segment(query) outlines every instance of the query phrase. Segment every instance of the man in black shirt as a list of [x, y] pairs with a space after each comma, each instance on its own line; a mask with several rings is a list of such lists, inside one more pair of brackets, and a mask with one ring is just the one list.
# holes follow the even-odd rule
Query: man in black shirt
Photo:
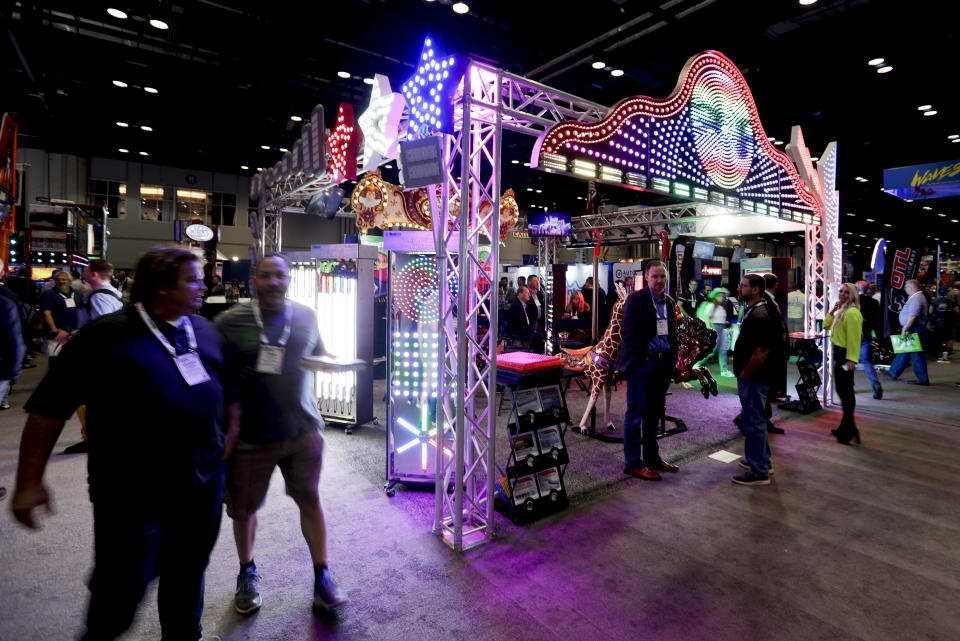
[[273, 469], [279, 467], [286, 483], [286, 492], [298, 505], [301, 527], [315, 570], [314, 607], [325, 611], [346, 604], [346, 597], [333, 580], [327, 567], [326, 528], [318, 491], [324, 442], [321, 432], [325, 424], [317, 409], [313, 375], [300, 367], [301, 357], [326, 354], [314, 310], [284, 298], [290, 283], [290, 265], [281, 254], [267, 254], [257, 263], [253, 284], [257, 293], [257, 301], [238, 305], [218, 316], [215, 323], [225, 339], [228, 433], [227, 514], [231, 516], [240, 565], [234, 604], [240, 614], [251, 614], [260, 608], [259, 577], [253, 555], [258, 510], [264, 503]]
[[869, 284], [862, 280], [856, 283], [859, 295], [861, 314], [863, 318], [861, 344], [859, 361], [873, 389], [875, 399], [882, 399], [883, 391], [874, 366], [869, 357], [869, 346], [875, 332], [879, 337], [881, 312], [879, 303], [869, 295]]
[[705, 296], [701, 293], [697, 291], [699, 284], [696, 279], [691, 278], [688, 283], [687, 290], [678, 295], [678, 301], [684, 315], [695, 318], [699, 305], [706, 300]]
[[54, 279], [55, 285], [42, 293], [39, 300], [39, 305], [44, 323], [49, 331], [47, 343], [47, 354], [52, 356], [57, 354], [59, 350], [80, 326], [80, 318], [79, 313], [84, 303], [82, 295], [71, 287], [71, 275], [65, 270], [57, 273]]
[[[47, 459], [65, 423], [79, 405], [86, 404], [89, 444], [88, 473], [94, 520], [94, 561], [84, 641], [114, 639], [128, 629], [148, 584], [159, 575], [159, 616], [164, 639], [200, 639], [204, 571], [219, 530], [223, 490], [223, 405], [221, 337], [209, 322], [193, 313], [201, 306], [204, 283], [199, 256], [182, 247], [158, 247], [147, 252], [139, 261], [131, 299], [137, 304], [90, 322], [71, 339], [25, 406], [29, 415], [22, 437], [12, 511], [19, 522], [36, 529], [36, 508], [50, 506], [50, 493], [42, 481]], [[123, 394], [105, 394], [106, 382], [114, 380], [124, 381]]]
[[742, 408], [743, 426], [745, 437], [745, 457], [739, 463], [747, 472], [733, 477], [733, 482], [742, 485], [768, 485], [771, 468], [769, 444], [764, 407], [770, 387], [780, 376], [784, 357], [780, 323], [773, 317], [777, 312], [764, 297], [764, 279], [758, 275], [752, 274], [742, 277], [739, 287], [739, 299], [745, 303], [746, 308], [734, 354], [734, 372], [738, 379], [738, 392]]
[[524, 285], [520, 285], [517, 291], [515, 300], [511, 304], [506, 316], [506, 338], [512, 338], [529, 342], [533, 332], [527, 312], [527, 305], [530, 299], [530, 290]]

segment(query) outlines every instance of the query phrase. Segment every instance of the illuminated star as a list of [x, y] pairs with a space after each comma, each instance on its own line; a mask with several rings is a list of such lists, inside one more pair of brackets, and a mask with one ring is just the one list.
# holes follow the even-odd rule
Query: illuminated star
[[355, 180], [357, 176], [357, 158], [359, 143], [352, 106], [348, 103], [340, 103], [337, 120], [333, 129], [327, 137], [328, 146], [330, 151], [330, 172], [334, 178], [334, 182], [339, 182], [343, 180]]
[[397, 154], [400, 121], [405, 103], [404, 97], [398, 93], [392, 93], [389, 79], [385, 75], [375, 74], [370, 101], [367, 108], [357, 120], [364, 136], [363, 171], [369, 171], [377, 168], [382, 160], [395, 158]]
[[457, 55], [441, 55], [439, 43], [428, 35], [425, 40], [423, 49], [417, 61], [414, 74], [403, 85], [401, 90], [410, 108], [408, 139], [424, 138], [438, 132], [453, 134], [453, 96], [464, 73], [466, 62], [465, 57]]

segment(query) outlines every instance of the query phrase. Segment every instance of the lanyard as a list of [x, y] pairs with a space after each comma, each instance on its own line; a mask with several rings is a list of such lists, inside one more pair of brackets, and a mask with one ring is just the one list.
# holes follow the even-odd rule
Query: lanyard
[[[284, 329], [278, 341], [279, 347], [285, 347], [291, 333], [292, 321], [292, 306], [289, 300], [285, 300], [285, 310]], [[258, 301], [253, 301], [252, 306], [253, 314], [258, 327], [260, 331], [260, 339], [262, 344], [269, 345], [270, 343], [264, 331], [264, 326], [260, 310]]]
[[57, 293], [65, 300], [70, 299], [74, 299], [75, 297], [75, 293], [72, 289], [70, 294], [64, 294], [61, 290], [57, 289]]
[[749, 307], [748, 307], [744, 314], [743, 320], [746, 320], [750, 315], [753, 310], [759, 306], [766, 304], [765, 300], [761, 300]]
[[[137, 302], [135, 306], [143, 321], [172, 358], [177, 359], [176, 350], [169, 342], [165, 336], [161, 333], [152, 319], [146, 312], [142, 303]], [[194, 353], [197, 348], [197, 343], [191, 323], [188, 316], [182, 317], [182, 327], [185, 331], [187, 338], [189, 350]]]

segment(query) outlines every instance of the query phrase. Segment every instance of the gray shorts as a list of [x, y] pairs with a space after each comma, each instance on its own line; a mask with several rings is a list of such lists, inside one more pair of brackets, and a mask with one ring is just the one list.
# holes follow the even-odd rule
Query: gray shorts
[[318, 488], [322, 463], [324, 440], [320, 431], [312, 431], [293, 439], [265, 444], [252, 444], [238, 441], [228, 463], [226, 485], [226, 501], [227, 513], [231, 518], [240, 519], [251, 517], [263, 505], [274, 468], [279, 467], [284, 478], [287, 494], [296, 501], [318, 501]]

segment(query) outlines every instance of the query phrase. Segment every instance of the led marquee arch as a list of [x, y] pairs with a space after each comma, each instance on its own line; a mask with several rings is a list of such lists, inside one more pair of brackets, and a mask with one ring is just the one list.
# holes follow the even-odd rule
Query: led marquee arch
[[530, 164], [551, 172], [561, 172], [644, 190], [648, 189], [799, 222], [820, 224], [821, 207], [787, 156], [775, 148], [766, 137], [752, 94], [740, 71], [728, 58], [712, 50], [693, 56], [684, 66], [673, 94], [663, 100], [638, 95], [619, 102], [599, 123], [563, 122], [542, 133], [535, 146]]

